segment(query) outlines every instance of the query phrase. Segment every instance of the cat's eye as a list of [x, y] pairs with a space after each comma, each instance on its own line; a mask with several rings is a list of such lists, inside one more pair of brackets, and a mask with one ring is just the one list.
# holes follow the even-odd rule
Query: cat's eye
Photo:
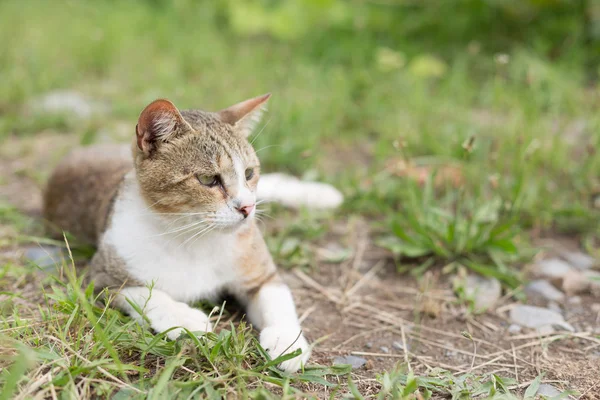
[[254, 175], [254, 169], [252, 168], [247, 168], [245, 172], [245, 176], [246, 180], [251, 180]]
[[200, 183], [206, 186], [211, 187], [218, 185], [220, 183], [220, 179], [218, 175], [197, 175], [197, 178]]

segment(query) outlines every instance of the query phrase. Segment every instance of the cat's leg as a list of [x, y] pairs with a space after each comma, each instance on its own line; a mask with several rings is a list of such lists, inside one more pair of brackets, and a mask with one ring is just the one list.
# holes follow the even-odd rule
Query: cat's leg
[[277, 367], [288, 372], [296, 372], [309, 360], [311, 349], [303, 334], [297, 315], [293, 298], [290, 289], [277, 275], [272, 275], [264, 284], [253, 290], [246, 291], [242, 299], [246, 304], [248, 318], [255, 328], [260, 329], [260, 343], [273, 359], [301, 348], [302, 353], [298, 356], [283, 362]]
[[[169, 294], [158, 289], [147, 287], [128, 274], [125, 262], [117, 255], [113, 248], [105, 244], [101, 244], [91, 261], [90, 268], [90, 276], [95, 286], [97, 292], [107, 288], [112, 298], [111, 306], [116, 307], [133, 318], [142, 325], [148, 323], [155, 332], [164, 332], [174, 327], [183, 327], [192, 332], [203, 331], [213, 331], [207, 315], [200, 310], [193, 308], [182, 302], [175, 301]], [[174, 340], [183, 332], [182, 328], [167, 331], [167, 337]], [[138, 310], [142, 312], [141, 316]]]
[[[182, 302], [175, 301], [166, 293], [157, 289], [144, 287], [125, 287], [118, 291], [113, 301], [114, 305], [129, 315], [141, 324], [148, 322], [153, 330], [157, 332], [163, 332], [175, 327], [181, 327], [167, 332], [167, 337], [173, 340], [177, 339], [184, 330], [180, 328], [185, 328], [192, 332], [196, 332], [200, 331], [205, 332], [212, 331], [212, 326], [207, 315], [200, 310], [193, 308]], [[137, 311], [142, 310], [143, 316]]]

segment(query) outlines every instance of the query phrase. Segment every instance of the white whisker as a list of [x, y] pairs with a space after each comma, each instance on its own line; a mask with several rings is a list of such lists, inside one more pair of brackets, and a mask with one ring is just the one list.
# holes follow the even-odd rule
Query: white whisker
[[196, 242], [198, 240], [204, 236], [205, 236], [209, 233], [216, 228], [216, 225], [212, 225], [209, 229], [202, 234], [193, 241], [192, 244]]
[[283, 146], [279, 145], [273, 144], [275, 145], [269, 145], [264, 147], [260, 149], [255, 151], [256, 155], [257, 154], [261, 151], [271, 147], [281, 147]]
[[262, 216], [266, 217], [270, 219], [274, 219], [275, 218], [268, 214], [263, 210], [256, 209], [255, 212], [255, 216]]
[[250, 143], [251, 146], [257, 139], [264, 130], [268, 124], [269, 124], [272, 119], [273, 118], [269, 118], [261, 129], [258, 133], [252, 140]]
[[[199, 220], [201, 221], [196, 221], [194, 222], [172, 230], [164, 232], [160, 234], [155, 235], [152, 237], [167, 235], [183, 231], [188, 231], [192, 230], [197, 226], [202, 224], [208, 221], [209, 220]], [[174, 237], [178, 237], [180, 235], [178, 235]]]
[[185, 245], [187, 243], [191, 240], [209, 230], [213, 227], [214, 227], [214, 224], [212, 224], [202, 228], [199, 231], [187, 239], [178, 246], [178, 248]]

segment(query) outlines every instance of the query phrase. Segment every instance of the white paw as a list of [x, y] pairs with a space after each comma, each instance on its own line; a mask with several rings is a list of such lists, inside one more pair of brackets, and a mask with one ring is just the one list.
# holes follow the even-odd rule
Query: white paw
[[168, 306], [162, 307], [147, 311], [146, 315], [150, 321], [151, 327], [157, 332], [163, 332], [175, 327], [181, 327], [181, 328], [173, 329], [167, 332], [167, 337], [172, 340], [177, 339], [184, 331], [182, 328], [186, 328], [191, 332], [208, 332], [212, 331], [212, 326], [207, 315], [202, 311], [193, 308], [184, 303], [175, 302]]
[[301, 349], [302, 353], [296, 357], [285, 361], [278, 365], [278, 368], [287, 372], [295, 372], [299, 370], [301, 366], [306, 364], [310, 356], [310, 346], [302, 334], [299, 329], [292, 329], [285, 327], [274, 326], [263, 329], [260, 334], [260, 344], [268, 353], [273, 360], [284, 354], [291, 353], [297, 349]]

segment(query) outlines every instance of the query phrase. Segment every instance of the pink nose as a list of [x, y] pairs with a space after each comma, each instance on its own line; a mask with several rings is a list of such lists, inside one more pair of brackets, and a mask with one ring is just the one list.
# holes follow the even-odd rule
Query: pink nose
[[237, 208], [237, 209], [244, 217], [245, 219], [251, 213], [255, 206], [255, 204], [251, 204], [249, 205], [244, 205]]

